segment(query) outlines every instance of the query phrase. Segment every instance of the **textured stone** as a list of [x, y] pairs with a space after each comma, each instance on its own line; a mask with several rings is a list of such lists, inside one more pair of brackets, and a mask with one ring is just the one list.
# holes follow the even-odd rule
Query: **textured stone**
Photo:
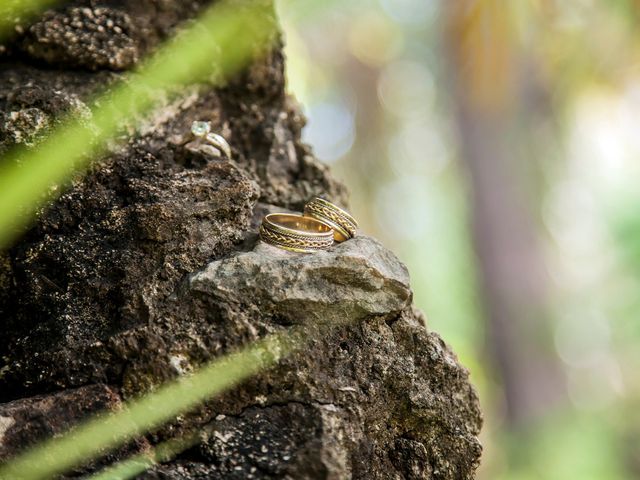
[[206, 269], [192, 276], [189, 282], [191, 291], [213, 297], [227, 305], [242, 305], [248, 302], [279, 317], [279, 322], [294, 325], [308, 319], [324, 322], [340, 323], [343, 318], [354, 320], [370, 315], [383, 315], [400, 311], [407, 306], [411, 298], [408, 272], [395, 256], [370, 237], [361, 236], [350, 241], [335, 245], [331, 249], [311, 254], [294, 254], [260, 242], [255, 250], [209, 264]]
[[[88, 121], [91, 115], [87, 105], [74, 93], [66, 93], [56, 88], [45, 86], [29, 84], [26, 78], [18, 80], [16, 77], [21, 74], [7, 74], [18, 86], [10, 86], [8, 81], [1, 99], [3, 109], [0, 113], [0, 152], [5, 151], [10, 147], [18, 145], [32, 147], [54, 127], [60, 124], [60, 120], [69, 115]], [[19, 80], [26, 82], [20, 85]]]
[[[216, 325], [207, 337], [220, 346], [241, 338], [252, 340], [294, 326], [304, 328], [306, 340], [301, 351], [227, 395], [211, 401], [192, 417], [187, 417], [170, 428], [171, 435], [194, 423], [216, 418], [206, 426], [201, 448], [190, 453], [189, 460], [156, 469], [144, 478], [242, 478], [430, 478], [439, 479], [472, 478], [481, 450], [476, 437], [481, 423], [476, 394], [468, 382], [468, 374], [438, 336], [427, 332], [422, 316], [411, 308], [407, 271], [397, 258], [373, 239], [362, 236], [316, 254], [292, 254], [258, 242], [252, 250], [215, 261], [191, 277], [176, 300], [184, 317], [199, 319], [190, 325]], [[195, 344], [182, 354], [189, 359], [196, 351]]]
[[[18, 453], [42, 440], [64, 433], [73, 425], [77, 424], [91, 415], [106, 411], [119, 410], [122, 406], [119, 396], [115, 391], [104, 385], [92, 385], [47, 395], [26, 398], [0, 405], [0, 462], [9, 459]], [[92, 469], [122, 459], [134, 453], [138, 453], [149, 449], [149, 444], [142, 439], [108, 454], [99, 462], [95, 462], [87, 468]]]
[[71, 7], [60, 12], [48, 11], [41, 20], [30, 26], [21, 43], [21, 48], [32, 58], [53, 64], [94, 69], [104, 68], [118, 70], [129, 68], [135, 64], [139, 56], [139, 51], [131, 35], [134, 27], [129, 16], [125, 12], [103, 7]]
[[[196, 83], [173, 92], [148, 91], [159, 103], [155, 112], [124, 124], [119, 144], [111, 145], [82, 178], [74, 178], [13, 247], [0, 254], [0, 396], [0, 411], [45, 400], [59, 406], [85, 389], [107, 389], [115, 402], [134, 398], [225, 353], [270, 334], [301, 328], [307, 338], [301, 350], [230, 392], [213, 399], [145, 438], [152, 444], [187, 433], [201, 432], [199, 445], [145, 474], [146, 478], [472, 479], [481, 454], [477, 436], [481, 423], [478, 400], [467, 373], [440, 338], [426, 329], [422, 315], [412, 308], [407, 270], [390, 251], [365, 235], [313, 255], [292, 254], [258, 242], [257, 227], [265, 212], [301, 210], [305, 202], [317, 194], [345, 205], [347, 192], [299, 139], [304, 120], [295, 102], [284, 94], [284, 61], [280, 43], [264, 59], [256, 60], [222, 87]], [[127, 68], [201, 8], [204, 3], [167, 0], [120, 0], [104, 4], [80, 1], [48, 13], [10, 40], [0, 73], [0, 150], [35, 145], [67, 115], [80, 116], [91, 127], [91, 98], [126, 75], [113, 70]], [[222, 134], [233, 148], [233, 161], [186, 149], [193, 120], [211, 121], [211, 131]], [[0, 432], [6, 436], [29, 426], [13, 414], [0, 413]], [[60, 406], [47, 414], [55, 425], [71, 426], [80, 416]], [[64, 43], [69, 28], [79, 43]], [[79, 46], [93, 46], [82, 55], [74, 53]], [[51, 62], [53, 69], [33, 62]]]
[[50, 10], [31, 23], [25, 23], [28, 18], [18, 18], [14, 20], [15, 33], [0, 46], [0, 52], [5, 52], [10, 57], [26, 58], [58, 67], [62, 66], [92, 70], [120, 70], [132, 68], [147, 53], [172, 34], [179, 25], [199, 12], [210, 1], [192, 0], [185, 2], [169, 2], [165, 0], [121, 0], [97, 3], [92, 0], [79, 0], [66, 7], [63, 1], [59, 8]]

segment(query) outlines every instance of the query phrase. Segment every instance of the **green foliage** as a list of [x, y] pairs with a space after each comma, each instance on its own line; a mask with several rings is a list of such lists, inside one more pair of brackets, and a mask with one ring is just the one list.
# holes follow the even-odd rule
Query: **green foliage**
[[508, 449], [509, 466], [506, 471], [497, 476], [497, 480], [536, 480], [541, 478], [551, 480], [623, 480], [628, 478], [622, 470], [617, 455], [622, 449], [612, 425], [611, 419], [584, 412], [561, 410], [551, 415], [529, 430], [511, 434], [500, 440]]

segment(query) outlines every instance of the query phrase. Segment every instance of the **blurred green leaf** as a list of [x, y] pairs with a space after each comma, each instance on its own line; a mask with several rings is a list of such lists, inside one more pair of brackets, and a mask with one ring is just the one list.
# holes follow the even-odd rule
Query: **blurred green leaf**
[[193, 432], [187, 435], [161, 443], [154, 448], [152, 452], [133, 456], [125, 460], [113, 465], [90, 477], [90, 480], [126, 480], [137, 476], [157, 464], [170, 461], [178, 454], [195, 445], [200, 441], [200, 432]]

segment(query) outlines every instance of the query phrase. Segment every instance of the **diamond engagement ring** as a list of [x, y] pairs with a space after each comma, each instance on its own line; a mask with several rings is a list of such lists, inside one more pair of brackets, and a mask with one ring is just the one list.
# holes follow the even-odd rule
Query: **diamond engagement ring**
[[220, 152], [224, 153], [228, 159], [232, 159], [231, 149], [227, 141], [220, 135], [211, 131], [211, 123], [206, 121], [193, 121], [191, 128], [191, 132], [196, 141], [203, 141], [212, 146]]

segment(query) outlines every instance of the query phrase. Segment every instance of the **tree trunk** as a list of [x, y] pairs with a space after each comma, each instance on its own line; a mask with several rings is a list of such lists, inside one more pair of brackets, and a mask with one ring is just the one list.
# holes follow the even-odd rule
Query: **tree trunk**
[[517, 112], [532, 116], [532, 109], [522, 109], [522, 86], [518, 85], [519, 73], [511, 50], [513, 40], [507, 5], [495, 0], [480, 1], [461, 0], [447, 3], [448, 22], [446, 38], [455, 93], [462, 160], [469, 173], [475, 248], [479, 264], [479, 276], [486, 310], [489, 351], [504, 387], [507, 417], [512, 426], [522, 425], [541, 414], [563, 397], [564, 387], [561, 368], [550, 337], [548, 283], [535, 217], [532, 212], [535, 207], [527, 202], [531, 178], [527, 178], [523, 146], [517, 144], [526, 138]]
[[[265, 212], [298, 209], [317, 194], [344, 205], [347, 194], [299, 139], [304, 120], [294, 102], [284, 94], [284, 61], [280, 43], [220, 88], [207, 84], [189, 85], [179, 92], [156, 92], [166, 102], [131, 130], [121, 144], [96, 161], [84, 178], [74, 180], [57, 200], [41, 212], [34, 226], [0, 258], [0, 402], [0, 459], [6, 460], [43, 437], [63, 431], [85, 416], [102, 409], [112, 409], [235, 348], [296, 325], [333, 326], [328, 335], [314, 337], [304, 352], [282, 360], [280, 364], [129, 446], [70, 474], [76, 476], [195, 428], [204, 431], [198, 444], [187, 452], [145, 474], [143, 478], [244, 478], [375, 479], [401, 478], [472, 479], [482, 451], [477, 438], [482, 421], [477, 398], [466, 371], [436, 333], [426, 331], [421, 314], [413, 308], [407, 272], [397, 258], [373, 239], [363, 235], [310, 256], [285, 252], [257, 241], [257, 227]], [[0, 80], [0, 105], [2, 109], [2, 149], [18, 143], [36, 143], [64, 113], [89, 112], [91, 94], [110, 85], [204, 5], [176, 0], [119, 0], [97, 7], [93, 1], [76, 2], [45, 14], [6, 43]], [[234, 161], [184, 146], [193, 120], [207, 120], [231, 143]]]

